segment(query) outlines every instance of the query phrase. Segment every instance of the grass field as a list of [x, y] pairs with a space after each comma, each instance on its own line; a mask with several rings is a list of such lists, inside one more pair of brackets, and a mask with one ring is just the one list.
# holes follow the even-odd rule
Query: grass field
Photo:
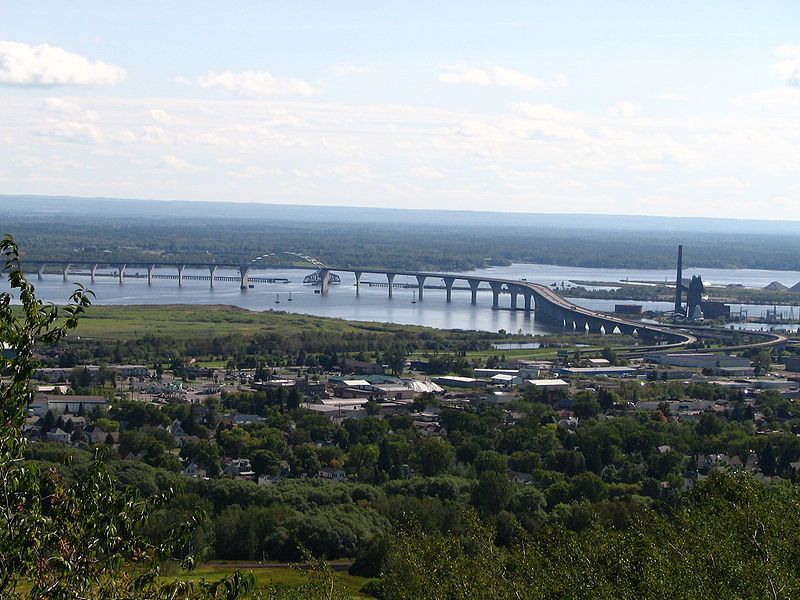
[[357, 333], [372, 333], [385, 334], [427, 330], [433, 332], [437, 330], [422, 327], [379, 323], [349, 321], [289, 313], [271, 312], [256, 312], [236, 307], [220, 305], [167, 305], [101, 306], [91, 306], [81, 318], [75, 334], [82, 337], [123, 340], [140, 338], [146, 336], [165, 336], [175, 339], [221, 336], [235, 334], [248, 335], [273, 332], [288, 335], [316, 330], [331, 335]]
[[[202, 579], [209, 581], [214, 581], [231, 574], [238, 569], [246, 573], [252, 573], [256, 580], [256, 588], [266, 588], [271, 586], [280, 587], [297, 587], [308, 581], [308, 575], [301, 570], [296, 569], [286, 566], [263, 568], [248, 568], [248, 565], [238, 565], [234, 562], [226, 563], [201, 565], [189, 574], [173, 576], [184, 580], [198, 581]], [[353, 598], [368, 598], [358, 591], [368, 579], [362, 577], [352, 576], [345, 572], [334, 572], [339, 588]]]
[[[161, 577], [165, 582], [177, 579], [196, 582], [203, 580], [211, 582], [233, 574], [237, 569], [243, 572], [252, 574], [256, 581], [256, 590], [264, 590], [269, 587], [286, 588], [296, 588], [309, 581], [309, 575], [299, 569], [294, 569], [287, 565], [283, 566], [264, 568], [250, 568], [250, 564], [238, 564], [234, 562], [227, 563], [216, 563], [201, 565], [189, 573]], [[338, 571], [334, 573], [338, 588], [351, 597], [360, 599], [370, 597], [360, 593], [361, 588], [368, 579]], [[19, 593], [26, 594], [30, 592], [31, 587], [30, 583], [24, 583], [16, 588]]]

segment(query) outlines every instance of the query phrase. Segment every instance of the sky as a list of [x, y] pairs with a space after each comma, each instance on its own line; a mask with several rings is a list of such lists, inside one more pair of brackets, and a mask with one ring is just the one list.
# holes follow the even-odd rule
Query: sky
[[800, 1], [527, 2], [237, 1], [0, 1], [0, 193], [525, 212], [669, 215], [800, 220]]

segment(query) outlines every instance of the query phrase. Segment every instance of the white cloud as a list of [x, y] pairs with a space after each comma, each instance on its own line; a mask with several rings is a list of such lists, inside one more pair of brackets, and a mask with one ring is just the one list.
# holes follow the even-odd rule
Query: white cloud
[[197, 167], [191, 163], [172, 154], [168, 154], [161, 157], [162, 166], [163, 166], [170, 170], [181, 172], [192, 172], [197, 171]]
[[462, 84], [484, 86], [515, 87], [528, 91], [537, 91], [554, 87], [563, 87], [567, 84], [566, 76], [558, 75], [552, 80], [545, 80], [508, 68], [494, 65], [484, 66], [472, 66], [465, 63], [458, 63], [450, 65], [442, 65], [443, 72], [439, 76], [439, 81], [450, 84]]
[[738, 177], [732, 176], [718, 176], [704, 179], [699, 182], [699, 185], [705, 188], [716, 190], [729, 191], [739, 191], [748, 187], [747, 183]]
[[43, 44], [35, 46], [11, 41], [0, 41], [0, 84], [15, 86], [45, 87], [56, 86], [93, 85], [112, 85], [124, 80], [125, 72], [122, 68], [100, 61], [93, 61], [81, 55], [69, 52], [61, 48]]
[[672, 102], [683, 102], [688, 100], [688, 96], [677, 92], [664, 92], [658, 95], [658, 99], [663, 101]]
[[209, 72], [197, 79], [197, 83], [200, 87], [220, 89], [240, 94], [255, 96], [275, 96], [279, 97], [300, 96], [308, 97], [318, 94], [319, 90], [311, 84], [305, 81], [293, 78], [277, 77], [267, 72], [246, 71], [237, 73], [230, 71], [223, 72]]
[[149, 111], [150, 117], [155, 121], [162, 124], [169, 124], [173, 122], [173, 118], [169, 114], [168, 112], [162, 109], [153, 109]]
[[417, 167], [410, 170], [410, 175], [414, 178], [419, 178], [432, 180], [433, 179], [441, 179], [446, 176], [444, 172], [439, 169], [433, 167], [427, 166], [420, 166], [422, 167]]
[[641, 113], [641, 108], [636, 104], [626, 101], [620, 101], [608, 108], [607, 113], [610, 117], [625, 119], [636, 117]]
[[50, 111], [62, 113], [74, 113], [80, 111], [81, 107], [77, 102], [56, 97], [49, 97], [45, 99], [44, 104], [45, 109]]
[[775, 50], [775, 54], [780, 60], [772, 66], [772, 72], [787, 85], [793, 87], [800, 88], [800, 44], [787, 44], [779, 47]]
[[342, 77], [365, 75], [373, 70], [369, 67], [346, 63], [336, 65], [332, 68], [332, 72], [335, 76]]
[[103, 142], [103, 136], [98, 128], [93, 124], [74, 121], [58, 121], [43, 126], [34, 130], [32, 133], [39, 137], [45, 137], [64, 142], [83, 144], [98, 144]]

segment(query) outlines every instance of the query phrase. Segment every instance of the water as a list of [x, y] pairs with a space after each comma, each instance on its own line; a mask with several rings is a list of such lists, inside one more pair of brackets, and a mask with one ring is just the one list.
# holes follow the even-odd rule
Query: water
[[[329, 295], [315, 294], [316, 288], [301, 282], [314, 269], [251, 270], [251, 277], [287, 278], [289, 283], [254, 283], [253, 289], [239, 290], [238, 271], [219, 268], [216, 277], [237, 277], [236, 281], [217, 281], [214, 290], [207, 281], [185, 278], [189, 276], [208, 276], [208, 270], [185, 268], [183, 286], [179, 287], [175, 279], [155, 279], [149, 287], [145, 278], [134, 278], [137, 268], [128, 268], [124, 285], [112, 277], [99, 276], [93, 285], [86, 275], [70, 275], [68, 283], [63, 281], [61, 275], [46, 274], [43, 280], [37, 280], [35, 273], [31, 278], [40, 297], [47, 301], [64, 303], [78, 281], [96, 292], [95, 304], [121, 305], [150, 304], [204, 304], [233, 305], [253, 310], [274, 310], [354, 320], [423, 325], [438, 328], [517, 332], [537, 334], [559, 331], [525, 315], [523, 311], [491, 310], [491, 293], [488, 286], [480, 286], [476, 305], [470, 304], [470, 294], [466, 282], [456, 280], [451, 303], [447, 304], [444, 289], [425, 289], [423, 301], [412, 302], [417, 279], [397, 276], [394, 284], [414, 284], [409, 288], [395, 287], [390, 301], [385, 276], [366, 273], [362, 276], [360, 294], [356, 295], [354, 274], [340, 273], [342, 284], [332, 286]], [[469, 275], [513, 279], [522, 279], [547, 285], [575, 280], [614, 282], [627, 279], [659, 281], [675, 277], [669, 270], [600, 269], [528, 264], [517, 264], [473, 271]], [[702, 275], [704, 281], [718, 285], [741, 283], [747, 286], [762, 287], [775, 280], [791, 286], [800, 279], [800, 272], [752, 270], [686, 269], [684, 276]], [[611, 312], [618, 300], [588, 299], [571, 299], [578, 305]], [[671, 310], [670, 302], [630, 302], [643, 305], [644, 310]], [[744, 307], [751, 316], [762, 316], [770, 306], [751, 305]], [[177, 275], [174, 269], [157, 269], [156, 274]], [[509, 307], [509, 296], [501, 295], [500, 307]], [[441, 280], [429, 278], [425, 285], [442, 285]], [[112, 269], [98, 269], [98, 274], [112, 274]], [[795, 315], [800, 315], [800, 300], [794, 308]], [[731, 312], [738, 312], [740, 305], [733, 304]], [[380, 287], [370, 287], [369, 282], [384, 284]], [[145, 269], [138, 269], [140, 275], [146, 275]]]

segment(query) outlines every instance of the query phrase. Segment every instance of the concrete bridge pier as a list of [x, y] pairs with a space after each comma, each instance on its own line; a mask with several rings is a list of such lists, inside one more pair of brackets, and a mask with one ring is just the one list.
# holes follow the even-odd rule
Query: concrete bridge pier
[[511, 287], [513, 288], [509, 288], [510, 296], [510, 306], [512, 310], [517, 310], [518, 290], [519, 289]]
[[396, 275], [393, 273], [387, 273], [388, 289], [388, 297], [391, 299], [393, 296], [393, 290], [394, 280]]
[[38, 279], [43, 279], [44, 269], [45, 271], [46, 264], [41, 264], [38, 270]]
[[533, 293], [525, 289], [523, 293], [524, 299], [524, 311], [527, 313], [531, 313]]
[[451, 277], [442, 278], [446, 288], [446, 302], [451, 302], [452, 296], [452, 289], [455, 279]]
[[471, 292], [471, 304], [477, 304], [477, 293], [480, 282], [479, 280], [468, 280]]
[[96, 281], [96, 273], [99, 266], [98, 264], [94, 264], [91, 268], [90, 272], [91, 278], [91, 283], [95, 283]]
[[355, 278], [355, 283], [357, 297], [359, 295], [360, 291], [360, 280], [363, 273], [360, 271], [356, 271], [354, 272]]
[[149, 265], [147, 268], [147, 281], [148, 285], [152, 285], [153, 275], [156, 268], [156, 265]]
[[491, 286], [493, 296], [492, 301], [492, 310], [499, 310], [499, 295], [502, 289], [502, 283], [490, 282], [490, 288]]
[[604, 323], [602, 320], [596, 319], [589, 319], [587, 322], [588, 328], [590, 333], [602, 334], [603, 332], [602, 328]]
[[240, 281], [240, 290], [247, 290], [249, 285], [249, 274], [250, 266], [244, 265], [239, 268], [241, 280]]
[[121, 285], [124, 281], [125, 271], [127, 264], [123, 264], [119, 266], [118, 271], [119, 282]]
[[418, 283], [418, 297], [419, 301], [423, 301], [424, 289], [424, 284], [427, 276], [421, 275], [416, 276]]
[[217, 265], [211, 265], [210, 267], [209, 265], [210, 279], [210, 287], [212, 290], [215, 286], [215, 274], [217, 269]]
[[321, 294], [326, 294], [330, 291], [331, 277], [331, 272], [325, 268], [321, 273]]
[[178, 284], [180, 288], [183, 284], [183, 274], [185, 267], [185, 265], [179, 265], [178, 267], [177, 265], [178, 277]]
[[62, 268], [63, 281], [67, 281], [68, 279], [68, 275], [69, 269], [71, 266], [71, 264], [64, 264]]

